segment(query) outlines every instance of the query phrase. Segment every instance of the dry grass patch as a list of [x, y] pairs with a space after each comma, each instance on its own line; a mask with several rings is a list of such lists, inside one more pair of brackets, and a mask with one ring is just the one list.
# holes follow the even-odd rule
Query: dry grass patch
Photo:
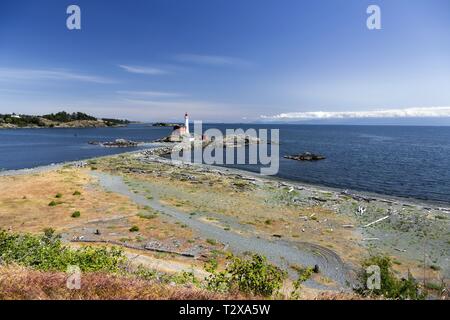
[[0, 267], [0, 300], [204, 300], [227, 299], [239, 299], [243, 296], [219, 294], [209, 292], [192, 287], [166, 285], [155, 282], [129, 277], [100, 273], [83, 273], [81, 279], [81, 290], [71, 290], [66, 287], [67, 278], [67, 274], [62, 272], [43, 272], [16, 266], [11, 267]]
[[[90, 220], [104, 217], [110, 214], [127, 215], [137, 212], [137, 207], [125, 197], [116, 194], [108, 193], [94, 186], [92, 178], [81, 170], [73, 169], [62, 169], [33, 175], [11, 176], [0, 177], [0, 223], [3, 227], [22, 232], [40, 232], [43, 228], [50, 227], [59, 231], [85, 223]], [[71, 218], [72, 213], [77, 211], [82, 212], [81, 216], [76, 219]]]

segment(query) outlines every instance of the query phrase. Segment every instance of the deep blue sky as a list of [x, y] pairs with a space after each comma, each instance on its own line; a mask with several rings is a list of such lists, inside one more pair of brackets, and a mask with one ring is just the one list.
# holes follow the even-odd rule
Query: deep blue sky
[[[312, 117], [358, 117], [355, 111], [363, 112], [385, 109], [395, 109], [389, 115], [416, 114], [427, 116], [429, 107], [433, 115], [450, 115], [450, 109], [437, 107], [450, 107], [450, 1], [446, 0], [307, 0], [145, 0], [71, 0], [2, 0], [0, 4], [0, 113], [28, 113], [39, 114], [61, 110], [84, 111], [97, 116], [122, 117], [138, 120], [179, 120], [187, 110], [196, 120], [234, 122], [260, 120], [262, 116], [288, 115], [277, 119], [296, 119], [306, 112], [324, 111], [324, 115], [313, 114]], [[66, 8], [71, 4], [80, 5], [82, 13], [82, 31], [69, 31], [66, 27]], [[367, 8], [371, 3], [381, 6], [382, 30], [371, 31], [366, 28]], [[327, 112], [347, 112], [337, 114]]]

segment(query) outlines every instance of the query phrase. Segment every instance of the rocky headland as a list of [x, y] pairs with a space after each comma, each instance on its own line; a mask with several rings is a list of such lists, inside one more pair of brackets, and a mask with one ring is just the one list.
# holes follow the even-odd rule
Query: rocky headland
[[41, 116], [8, 114], [0, 114], [0, 129], [36, 128], [90, 128], [113, 127], [126, 126], [131, 122], [127, 120], [111, 119], [104, 118], [100, 119], [80, 112], [72, 113], [68, 113], [63, 111], [55, 114], [50, 114]]

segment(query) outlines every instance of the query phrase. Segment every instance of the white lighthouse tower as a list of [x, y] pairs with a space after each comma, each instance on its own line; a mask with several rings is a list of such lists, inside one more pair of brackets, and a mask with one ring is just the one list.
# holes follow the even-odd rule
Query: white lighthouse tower
[[187, 111], [185, 114], [185, 132], [188, 136], [190, 134], [189, 127], [189, 117]]

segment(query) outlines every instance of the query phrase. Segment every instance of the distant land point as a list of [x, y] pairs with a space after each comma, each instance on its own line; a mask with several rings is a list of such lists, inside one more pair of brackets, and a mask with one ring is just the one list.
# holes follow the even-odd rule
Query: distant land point
[[40, 116], [34, 115], [18, 115], [14, 113], [12, 114], [0, 114], [0, 129], [31, 128], [84, 128], [107, 127], [114, 127], [125, 126], [131, 123], [131, 121], [118, 119], [100, 118], [102, 119], [97, 118], [81, 112], [68, 113], [64, 111]]

